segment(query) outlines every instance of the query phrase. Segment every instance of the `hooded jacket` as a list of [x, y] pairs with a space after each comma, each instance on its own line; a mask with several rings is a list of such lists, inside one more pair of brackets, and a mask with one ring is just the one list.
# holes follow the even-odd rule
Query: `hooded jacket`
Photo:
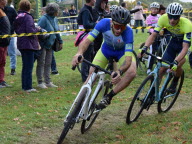
[[106, 13], [107, 14], [105, 10], [103, 9], [101, 9], [101, 2], [105, 1], [107, 5], [108, 1], [106, 0], [96, 0], [95, 7], [93, 9], [93, 19], [96, 23], [96, 21], [102, 19], [100, 18], [105, 17]]
[[[107, 4], [108, 1], [106, 0], [96, 0], [95, 6], [93, 10], [93, 20], [94, 22], [99, 21], [103, 18], [104, 18], [107, 13], [106, 12], [104, 9], [101, 9], [101, 2], [106, 1]], [[97, 37], [94, 42], [94, 47], [95, 55], [96, 53], [100, 48], [103, 41], [103, 37], [101, 33], [97, 36]]]

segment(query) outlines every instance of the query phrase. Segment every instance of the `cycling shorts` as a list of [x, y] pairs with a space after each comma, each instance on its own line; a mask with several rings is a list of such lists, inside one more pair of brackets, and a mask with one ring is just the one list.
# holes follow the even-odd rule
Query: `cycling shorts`
[[171, 38], [169, 45], [167, 47], [165, 52], [163, 56], [163, 59], [170, 62], [173, 62], [176, 56], [181, 52], [182, 48], [183, 41], [182, 39], [178, 40], [175, 36], [174, 38]]
[[[118, 60], [119, 65], [123, 65], [123, 64], [125, 60], [125, 51], [123, 50], [116, 51], [118, 50], [113, 50], [109, 49], [109, 50], [103, 52], [100, 48], [99, 50], [94, 58], [93, 62], [92, 63], [101, 67], [102, 68], [106, 68], [106, 67], [108, 63], [108, 59], [111, 57], [116, 58], [114, 59]], [[132, 52], [131, 57], [132, 55], [132, 61], [136, 62], [136, 60]]]

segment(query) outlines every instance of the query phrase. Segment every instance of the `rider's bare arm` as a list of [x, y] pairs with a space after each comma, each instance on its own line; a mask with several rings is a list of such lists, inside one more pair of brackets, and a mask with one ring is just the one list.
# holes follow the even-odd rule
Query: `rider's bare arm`
[[175, 59], [178, 63], [179, 62], [184, 58], [188, 51], [189, 47], [189, 43], [183, 42], [183, 47], [180, 53]]
[[120, 66], [119, 70], [123, 72], [124, 72], [130, 67], [132, 60], [132, 56], [126, 56], [125, 59], [124, 63]]
[[153, 32], [148, 38], [145, 43], [145, 46], [149, 47], [154, 41], [158, 33], [157, 32]]
[[[81, 42], [79, 46], [77, 54], [73, 57], [72, 64], [72, 66], [76, 66], [79, 62], [78, 59], [79, 55], [83, 55], [83, 54], [87, 49], [92, 42], [93, 41], [91, 41], [87, 38]], [[83, 59], [82, 57], [81, 61], [81, 63]]]
[[81, 43], [80, 43], [77, 54], [78, 54], [82, 55], [87, 49], [92, 42], [93, 41], [91, 41], [87, 38]]

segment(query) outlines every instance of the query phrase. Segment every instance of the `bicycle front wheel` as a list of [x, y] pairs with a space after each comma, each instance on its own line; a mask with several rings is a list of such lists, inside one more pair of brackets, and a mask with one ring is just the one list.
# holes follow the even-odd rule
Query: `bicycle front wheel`
[[176, 87], [176, 91], [173, 93], [171, 93], [168, 89], [170, 85], [172, 82], [172, 80], [170, 80], [168, 84], [166, 86], [165, 90], [162, 95], [162, 99], [158, 102], [158, 106], [157, 109], [159, 113], [164, 112], [166, 112], [170, 110], [174, 104], [177, 99], [183, 84], [184, 78], [184, 70], [180, 78], [179, 79], [178, 83]]
[[128, 124], [130, 124], [138, 119], [142, 112], [144, 108], [148, 108], [146, 107], [151, 103], [150, 98], [150, 93], [152, 96], [152, 89], [149, 93], [149, 91], [151, 87], [151, 83], [153, 82], [154, 78], [154, 76], [153, 75], [149, 75], [142, 83], [138, 89], [133, 99], [134, 100], [132, 100], [127, 113], [126, 122]]
[[83, 103], [83, 101], [86, 95], [87, 91], [86, 89], [84, 90], [83, 90], [79, 97], [78, 101], [77, 102], [74, 106], [71, 112], [64, 122], [64, 128], [58, 140], [57, 144], [62, 144], [62, 143], [68, 132], [68, 131], [74, 127], [76, 121], [76, 117], [77, 117], [81, 109], [81, 107]]
[[[95, 100], [93, 101], [88, 113], [88, 117], [85, 121], [84, 119], [81, 126], [81, 133], [83, 134], [90, 129], [93, 124], [98, 116], [100, 111], [100, 109], [99, 111], [96, 107], [99, 102], [100, 102], [101, 98], [107, 94], [110, 86], [110, 82], [109, 81], [105, 81], [104, 86], [100, 88], [100, 89], [96, 95]], [[92, 91], [94, 92], [97, 85], [97, 82], [94, 83], [96, 84], [92, 87]]]

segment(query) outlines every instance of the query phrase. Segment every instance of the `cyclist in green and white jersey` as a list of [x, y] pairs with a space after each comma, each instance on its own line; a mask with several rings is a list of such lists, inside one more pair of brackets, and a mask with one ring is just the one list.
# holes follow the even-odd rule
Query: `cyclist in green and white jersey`
[[[183, 71], [182, 67], [186, 60], [185, 59], [185, 55], [187, 54], [190, 44], [192, 28], [192, 24], [191, 21], [186, 18], [182, 17], [181, 16], [183, 12], [183, 7], [178, 3], [174, 2], [170, 4], [169, 4], [166, 10], [167, 14], [162, 15], [159, 19], [157, 27], [155, 28], [153, 33], [148, 37], [147, 41], [146, 41], [141, 53], [140, 55], [141, 57], [151, 44], [152, 44], [160, 30], [166, 27], [168, 31], [170, 31], [172, 35], [171, 39], [163, 56], [163, 59], [173, 63], [172, 70], [175, 71], [175, 76], [171, 86], [169, 87], [170, 91], [174, 92], [179, 78], [181, 75]], [[160, 71], [160, 78], [166, 72], [166, 68], [162, 67]]]

